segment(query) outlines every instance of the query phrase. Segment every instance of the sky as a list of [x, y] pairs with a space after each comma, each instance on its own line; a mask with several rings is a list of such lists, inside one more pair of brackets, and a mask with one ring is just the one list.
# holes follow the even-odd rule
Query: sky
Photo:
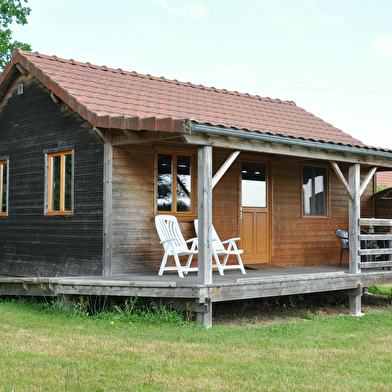
[[392, 149], [392, 0], [386, 0], [29, 0], [28, 5], [32, 10], [26, 26], [12, 25], [13, 39], [31, 44], [33, 51], [48, 55], [151, 75], [266, 97], [293, 101], [300, 107], [365, 143], [372, 146]]

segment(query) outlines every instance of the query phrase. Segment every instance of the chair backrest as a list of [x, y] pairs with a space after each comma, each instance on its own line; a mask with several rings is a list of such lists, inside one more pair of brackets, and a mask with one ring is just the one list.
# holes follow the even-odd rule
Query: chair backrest
[[[215, 249], [218, 253], [221, 250], [225, 250], [224, 246], [221, 241], [214, 227], [214, 225], [212, 225], [212, 242]], [[194, 222], [195, 231], [197, 236], [198, 236], [198, 220], [197, 218]]]
[[[155, 223], [158, 234], [161, 241], [164, 241], [171, 238], [176, 238], [172, 243], [174, 245], [176, 252], [180, 252], [188, 249], [187, 245], [183, 236], [176, 217], [171, 215], [157, 215], [155, 218]], [[165, 251], [169, 244], [168, 242], [164, 242], [163, 244]]]
[[341, 244], [343, 249], [349, 249], [349, 232], [347, 231], [342, 229], [338, 229], [335, 233], [337, 237], [341, 240]]

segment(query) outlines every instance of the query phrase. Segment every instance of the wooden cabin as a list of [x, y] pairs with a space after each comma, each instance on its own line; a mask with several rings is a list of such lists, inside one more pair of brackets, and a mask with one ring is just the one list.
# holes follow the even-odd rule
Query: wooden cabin
[[[335, 232], [338, 228], [350, 230], [350, 252], [345, 254], [343, 263], [351, 277], [350, 283], [339, 285], [339, 289], [352, 289], [362, 282], [358, 277], [368, 265], [360, 260], [360, 225], [367, 229], [369, 222], [360, 219], [384, 218], [376, 215], [373, 197], [376, 185], [374, 173], [392, 168], [392, 151], [368, 146], [299, 107], [293, 102], [254, 96], [99, 66], [17, 50], [0, 77], [0, 154], [2, 197], [0, 216], [0, 271], [4, 283], [32, 284], [46, 282], [55, 286], [60, 278], [101, 277], [133, 281], [138, 276], [149, 276], [152, 289], [141, 288], [129, 290], [128, 294], [165, 295], [169, 294], [152, 294], [153, 288], [173, 285], [157, 274], [164, 252], [154, 225], [154, 216], [161, 214], [176, 215], [185, 239], [196, 236], [193, 223], [197, 217], [204, 230], [199, 238], [199, 255], [193, 261], [198, 266], [197, 293], [193, 295], [196, 282], [186, 288], [188, 276], [181, 283], [182, 292], [170, 293], [179, 298], [189, 296], [200, 302], [242, 298], [232, 294], [221, 297], [206, 294], [206, 288], [215, 285], [211, 267], [211, 221], [221, 238], [240, 237], [244, 264], [261, 279], [265, 267], [294, 268], [338, 265], [341, 247]], [[360, 294], [355, 293], [352, 313], [360, 313]], [[383, 282], [392, 280], [391, 273], [383, 270]], [[200, 313], [208, 326], [209, 311]], [[263, 296], [256, 291], [246, 297]], [[389, 226], [390, 221], [377, 222]], [[328, 287], [320, 285], [320, 292]]]

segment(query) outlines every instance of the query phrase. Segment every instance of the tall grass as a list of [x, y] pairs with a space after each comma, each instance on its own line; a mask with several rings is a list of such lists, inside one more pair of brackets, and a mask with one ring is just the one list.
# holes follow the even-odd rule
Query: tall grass
[[144, 303], [137, 296], [128, 298], [119, 305], [115, 305], [111, 307], [107, 304], [107, 297], [103, 296], [91, 296], [93, 297], [80, 296], [75, 298], [71, 297], [62, 296], [55, 299], [49, 300], [45, 298], [41, 299], [35, 298], [20, 298], [2, 299], [1, 302], [9, 302], [22, 304], [27, 307], [33, 310], [38, 311], [44, 314], [68, 317], [77, 317], [81, 318], [86, 317], [96, 320], [106, 320], [126, 323], [139, 322], [157, 324], [185, 324], [186, 321], [181, 310], [169, 307], [171, 305], [164, 305], [153, 301]]

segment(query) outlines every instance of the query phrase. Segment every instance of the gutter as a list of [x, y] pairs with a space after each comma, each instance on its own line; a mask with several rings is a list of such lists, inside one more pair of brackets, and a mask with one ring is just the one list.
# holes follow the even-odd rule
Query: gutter
[[293, 146], [297, 146], [305, 148], [320, 149], [343, 153], [348, 153], [358, 155], [363, 155], [388, 159], [392, 159], [392, 151], [386, 151], [374, 150], [364, 147], [356, 147], [330, 143], [305, 140], [281, 136], [263, 134], [253, 131], [248, 131], [233, 129], [201, 124], [191, 124], [191, 133], [201, 133], [219, 136], [239, 138], [271, 143], [278, 143]]

